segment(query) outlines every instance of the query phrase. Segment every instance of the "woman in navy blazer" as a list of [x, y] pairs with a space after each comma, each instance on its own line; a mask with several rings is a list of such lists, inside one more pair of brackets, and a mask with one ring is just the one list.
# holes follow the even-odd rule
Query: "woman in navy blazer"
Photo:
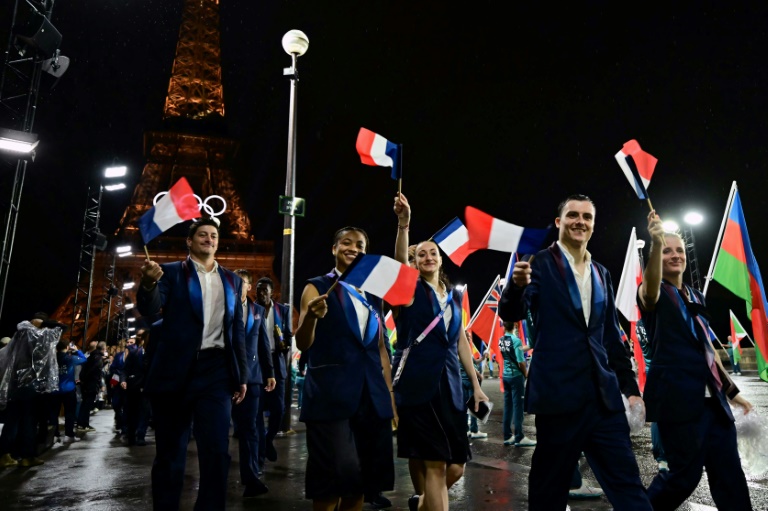
[[[409, 467], [415, 488], [424, 490], [420, 498], [424, 509], [435, 511], [448, 509], [447, 489], [462, 477], [466, 461], [471, 457], [467, 435], [466, 411], [459, 366], [460, 362], [470, 377], [474, 392], [474, 406], [477, 411], [479, 402], [488, 400], [477, 379], [461, 318], [461, 294], [449, 285], [442, 273], [442, 260], [437, 245], [430, 240], [415, 245], [415, 264], [420, 273], [413, 302], [395, 309], [398, 338], [399, 380], [394, 389], [400, 422], [398, 428], [398, 457], [409, 459]], [[411, 210], [406, 197], [401, 194], [395, 198], [394, 211], [398, 218], [398, 227], [395, 251], [396, 260], [408, 265], [409, 226]], [[417, 507], [418, 501], [415, 495], [409, 502], [409, 508]], [[424, 338], [414, 346], [414, 341]]]
[[753, 406], [739, 394], [739, 390], [730, 379], [712, 345], [703, 293], [683, 283], [686, 261], [685, 244], [678, 233], [664, 233], [660, 218], [652, 211], [648, 218], [648, 230], [652, 240], [648, 262], [638, 294], [638, 301], [648, 335], [651, 360], [644, 396], [647, 407], [647, 421], [656, 421], [669, 465], [669, 472], [658, 472], [647, 491], [654, 510], [674, 510], [684, 502], [698, 486], [704, 467], [707, 471], [710, 491], [718, 510], [752, 510], [747, 484], [738, 455], [734, 419], [728, 402], [741, 406], [747, 414]]

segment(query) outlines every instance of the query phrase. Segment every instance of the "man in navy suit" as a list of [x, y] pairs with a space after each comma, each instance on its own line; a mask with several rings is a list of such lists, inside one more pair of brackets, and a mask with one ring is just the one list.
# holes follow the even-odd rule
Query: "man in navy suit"
[[[264, 465], [264, 458], [273, 462], [277, 460], [277, 454], [273, 441], [281, 426], [285, 405], [285, 387], [288, 374], [286, 364], [286, 355], [290, 350], [292, 343], [292, 335], [289, 317], [288, 305], [277, 303], [272, 300], [273, 282], [269, 277], [263, 277], [256, 283], [256, 302], [265, 309], [264, 320], [269, 342], [276, 383], [275, 390], [265, 395], [260, 401], [261, 412], [259, 416], [263, 419], [258, 422], [260, 429], [260, 466]], [[265, 412], [269, 412], [268, 425], [265, 432], [263, 417]]]
[[629, 398], [630, 405], [644, 406], [627, 353], [622, 344], [610, 275], [603, 266], [593, 261], [586, 247], [594, 228], [595, 209], [591, 199], [583, 195], [572, 195], [560, 204], [555, 224], [559, 231], [558, 242], [535, 255], [531, 262], [515, 263], [511, 282], [504, 288], [498, 313], [506, 321], [519, 321], [530, 308], [535, 328], [534, 349], [525, 396], [527, 413], [536, 414], [537, 442], [529, 478], [529, 507], [530, 511], [566, 509], [572, 469], [583, 451], [608, 498], [617, 510], [651, 510], [632, 449], [621, 393]]
[[153, 339], [153, 352], [145, 383], [145, 392], [151, 395], [156, 430], [156, 455], [152, 471], [153, 503], [156, 510], [178, 509], [184, 476], [187, 448], [193, 419], [200, 470], [200, 484], [195, 510], [216, 510], [225, 508], [227, 481], [230, 460], [228, 445], [232, 401], [239, 404], [246, 395], [248, 372], [244, 339], [243, 310], [240, 303], [242, 280], [233, 273], [219, 266], [214, 257], [218, 243], [218, 220], [202, 219], [191, 224], [186, 242], [190, 256], [183, 261], [160, 265], [148, 259], [142, 267], [142, 280], [137, 296], [138, 309], [145, 316], [155, 315], [162, 309], [163, 329], [158, 339]]
[[267, 492], [268, 488], [259, 478], [259, 430], [256, 421], [260, 419], [263, 426], [263, 415], [259, 415], [259, 404], [261, 400], [261, 386], [266, 382], [265, 390], [269, 394], [275, 389], [275, 382], [272, 356], [264, 319], [264, 308], [250, 300], [247, 295], [252, 285], [252, 278], [249, 270], [241, 269], [234, 272], [243, 280], [241, 300], [244, 316], [246, 350], [249, 372], [247, 393], [242, 403], [233, 409], [233, 418], [238, 426], [239, 458], [241, 481], [245, 486], [243, 498], [255, 497]]

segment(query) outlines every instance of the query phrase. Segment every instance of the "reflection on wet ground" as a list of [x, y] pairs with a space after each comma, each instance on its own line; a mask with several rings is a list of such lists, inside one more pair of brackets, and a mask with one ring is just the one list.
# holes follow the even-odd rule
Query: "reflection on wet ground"
[[[0, 471], [0, 509], [7, 511], [28, 510], [55, 510], [134, 511], [151, 507], [150, 471], [154, 454], [154, 441], [151, 430], [147, 438], [150, 445], [143, 447], [128, 447], [125, 442], [115, 438], [112, 429], [112, 410], [101, 410], [91, 421], [97, 431], [86, 434], [83, 441], [67, 445], [56, 444], [42, 454], [45, 465], [22, 469], [7, 469]], [[508, 510], [523, 511], [527, 509], [527, 482], [532, 450], [503, 445], [501, 434], [502, 401], [497, 378], [483, 383], [484, 390], [497, 405], [488, 423], [480, 428], [489, 434], [488, 439], [472, 440], [473, 459], [468, 465], [464, 476], [450, 492], [451, 510]], [[295, 434], [277, 438], [278, 461], [267, 465], [263, 480], [271, 489], [266, 495], [243, 501], [238, 471], [236, 439], [231, 440], [232, 463], [229, 480], [228, 510], [256, 509], [281, 511], [310, 509], [310, 503], [303, 499], [304, 475], [306, 456], [304, 426], [296, 420], [298, 413], [293, 408]], [[735, 377], [744, 394], [755, 404], [757, 413], [768, 416], [768, 385], [752, 375]], [[646, 486], [656, 473], [657, 465], [651, 454], [650, 431], [646, 428], [633, 441], [643, 480]], [[396, 464], [396, 490], [385, 494], [393, 503], [392, 510], [407, 510], [407, 500], [412, 492], [406, 461], [397, 459]], [[196, 458], [195, 443], [191, 441], [181, 509], [192, 509], [199, 475]], [[691, 511], [714, 509], [705, 476], [694, 494], [681, 509]], [[749, 481], [754, 510], [768, 509], [768, 479], [760, 478]], [[612, 509], [605, 497], [590, 501], [569, 501], [573, 511], [599, 511]], [[534, 417], [525, 417], [525, 435], [535, 439]], [[592, 473], [582, 458], [582, 472], [588, 484], [595, 485]]]

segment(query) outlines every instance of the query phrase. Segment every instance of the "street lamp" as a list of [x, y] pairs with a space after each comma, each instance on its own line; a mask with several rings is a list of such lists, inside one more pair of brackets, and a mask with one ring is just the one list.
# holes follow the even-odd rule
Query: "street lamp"
[[[294, 209], [296, 190], [296, 134], [297, 112], [297, 91], [298, 77], [297, 62], [298, 58], [306, 53], [309, 43], [308, 37], [301, 30], [290, 30], [282, 37], [282, 45], [284, 50], [291, 58], [291, 66], [283, 69], [283, 75], [288, 77], [291, 83], [290, 92], [287, 159], [285, 196], [291, 206], [284, 211], [281, 205], [281, 211], [284, 215], [283, 246], [281, 277], [281, 300], [288, 305], [287, 325], [292, 325], [294, 296], [295, 215]], [[289, 378], [285, 387], [286, 411], [290, 410], [292, 394], [292, 384]], [[290, 431], [291, 413], [284, 413], [282, 431]], [[290, 368], [292, 348], [286, 355], [286, 365]]]
[[675, 233], [679, 231], [679, 225], [674, 221], [670, 220], [662, 222], [662, 226], [663, 228], [665, 233]]

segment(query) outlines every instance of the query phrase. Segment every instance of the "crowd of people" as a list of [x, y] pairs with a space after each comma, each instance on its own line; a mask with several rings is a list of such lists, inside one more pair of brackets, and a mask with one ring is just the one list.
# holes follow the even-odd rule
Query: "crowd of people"
[[[261, 477], [266, 463], [278, 460], [274, 442], [282, 422], [286, 381], [293, 373], [299, 392], [300, 420], [306, 424], [307, 462], [304, 494], [315, 510], [359, 510], [366, 501], [381, 509], [391, 504], [382, 494], [395, 487], [394, 457], [407, 460], [414, 492], [406, 505], [412, 510], [443, 511], [449, 508], [448, 490], [463, 477], [465, 465], [472, 457], [470, 439], [483, 437], [476, 420], [489, 401], [481, 386], [485, 368], [474, 363], [462, 318], [462, 293], [444, 274], [440, 249], [433, 239], [410, 243], [411, 205], [403, 194], [396, 195], [393, 208], [397, 223], [394, 259], [419, 271], [413, 299], [396, 307], [339, 279], [358, 256], [367, 252], [371, 242], [363, 228], [348, 226], [335, 231], [331, 246], [332, 270], [307, 281], [301, 296], [295, 344], [301, 355], [293, 368], [287, 355], [294, 341], [288, 306], [273, 301], [273, 283], [268, 277], [255, 280], [248, 270], [227, 271], [215, 259], [220, 229], [216, 219], [198, 219], [189, 228], [186, 260], [161, 265], [146, 259], [137, 296], [138, 311], [155, 322], [115, 348], [92, 342], [85, 354], [61, 339], [61, 325], [50, 325], [42, 314], [23, 324], [0, 354], [0, 377], [8, 373], [9, 355], [27, 346], [33, 375], [23, 381], [0, 380], [0, 407], [5, 408], [5, 424], [0, 441], [0, 467], [41, 464], [34, 451], [35, 419], [55, 426], [63, 409], [65, 443], [78, 442], [78, 435], [92, 430], [88, 419], [103, 392], [114, 410], [116, 434], [130, 445], [143, 446], [150, 419], [155, 431], [156, 452], [151, 475], [154, 509], [179, 509], [190, 437], [196, 440], [201, 475], [195, 510], [214, 510], [226, 507], [230, 428], [238, 441], [240, 473], [244, 499], [269, 492]], [[589, 197], [573, 194], [559, 205], [555, 222], [559, 238], [551, 246], [515, 264], [498, 306], [505, 330], [499, 341], [504, 395], [501, 431], [504, 445], [533, 449], [528, 492], [530, 510], [566, 509], [568, 498], [605, 496], [619, 510], [673, 510], [683, 503], [698, 485], [705, 467], [717, 509], [751, 510], [749, 493], [739, 459], [731, 405], [752, 409], [724, 369], [711, 343], [704, 295], [684, 283], [685, 251], [681, 237], [664, 233], [658, 215], [649, 214], [650, 255], [637, 299], [647, 333], [648, 381], [642, 397], [620, 330], [610, 273], [586, 250], [594, 228], [596, 209]], [[648, 489], [643, 486], [629, 435], [624, 400], [652, 421], [664, 464]], [[398, 340], [393, 354], [382, 331], [384, 312], [393, 311]], [[578, 459], [584, 454], [602, 489], [585, 487], [578, 469]], [[535, 440], [523, 432], [523, 413], [535, 416]], [[532, 327], [524, 345], [517, 330], [522, 319]]]

